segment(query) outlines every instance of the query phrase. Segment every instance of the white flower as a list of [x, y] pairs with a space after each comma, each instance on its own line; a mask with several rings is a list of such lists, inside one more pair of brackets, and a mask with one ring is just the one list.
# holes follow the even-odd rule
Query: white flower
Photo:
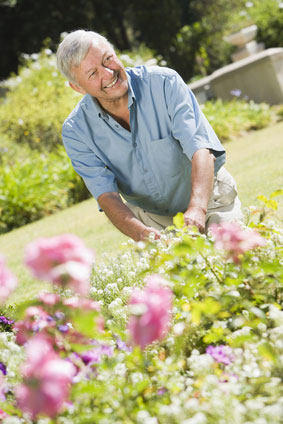
[[180, 323], [175, 324], [173, 328], [173, 332], [178, 336], [180, 336], [183, 332], [185, 328], [185, 324], [184, 322], [180, 322]]
[[131, 379], [134, 385], [135, 384], [136, 384], [142, 381], [143, 381], [143, 374], [138, 372], [134, 373], [131, 374]]
[[114, 368], [114, 374], [119, 376], [124, 377], [127, 371], [127, 368], [125, 364], [124, 363], [121, 363], [117, 364]]
[[20, 117], [18, 120], [18, 124], [22, 126], [24, 123], [24, 122]]
[[283, 311], [280, 310], [276, 307], [274, 305], [270, 305], [269, 310], [269, 315], [271, 319], [275, 321], [275, 322], [278, 326], [282, 326], [283, 324]]
[[207, 421], [207, 419], [204, 413], [200, 412], [198, 412], [191, 418], [184, 421], [183, 420], [183, 424], [205, 424]]
[[39, 58], [39, 54], [35, 53], [31, 54], [30, 58], [31, 56], [31, 59], [36, 60]]

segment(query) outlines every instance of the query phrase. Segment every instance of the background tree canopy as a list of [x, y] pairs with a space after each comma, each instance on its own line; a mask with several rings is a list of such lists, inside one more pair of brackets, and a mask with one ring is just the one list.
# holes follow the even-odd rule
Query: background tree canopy
[[228, 31], [235, 30], [247, 24], [256, 23], [259, 27], [258, 40], [265, 42], [266, 47], [277, 47], [283, 45], [283, 12], [282, 3], [278, 0], [255, 0], [248, 2], [241, 0], [164, 0], [142, 0], [136, 1], [120, 0], [118, 5], [115, 0], [79, 0], [48, 0], [0, 0], [0, 47], [1, 51], [0, 78], [4, 80], [12, 71], [16, 73], [20, 60], [21, 54], [38, 52], [45, 42], [55, 52], [61, 33], [80, 28], [91, 29], [104, 34], [120, 51], [132, 49], [143, 43], [153, 50], [154, 54], [162, 56], [169, 66], [177, 70], [186, 81], [195, 76], [207, 75], [230, 61], [232, 47], [223, 41], [223, 34]]

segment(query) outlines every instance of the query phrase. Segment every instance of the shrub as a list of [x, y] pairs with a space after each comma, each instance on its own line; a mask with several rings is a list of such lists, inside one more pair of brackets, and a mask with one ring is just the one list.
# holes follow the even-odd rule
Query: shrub
[[63, 78], [56, 69], [56, 64], [54, 55], [47, 49], [38, 54], [31, 55], [26, 61], [25, 65], [21, 68], [17, 77], [12, 78], [5, 83], [10, 88], [0, 107], [0, 121], [1, 131], [7, 135], [10, 140], [22, 143], [28, 143], [30, 146], [39, 148], [42, 150], [51, 149], [61, 143], [61, 132], [62, 124], [77, 102], [80, 96], [71, 89], [67, 89]]
[[29, 156], [24, 159], [19, 158], [15, 160], [8, 159], [4, 157], [2, 161], [0, 176], [0, 233], [3, 233], [36, 220], [44, 216], [69, 206], [88, 197], [89, 193], [81, 179], [74, 171], [68, 158], [62, 147], [55, 152], [51, 153], [41, 154], [35, 151], [30, 151]]
[[265, 127], [271, 122], [272, 114], [272, 110], [269, 105], [263, 103], [261, 104], [257, 104], [252, 101], [248, 102], [243, 100], [235, 100], [228, 102], [224, 102], [220, 99], [215, 101], [210, 101], [205, 103], [202, 108], [204, 113], [221, 141], [226, 141], [242, 134], [246, 131], [260, 129]]

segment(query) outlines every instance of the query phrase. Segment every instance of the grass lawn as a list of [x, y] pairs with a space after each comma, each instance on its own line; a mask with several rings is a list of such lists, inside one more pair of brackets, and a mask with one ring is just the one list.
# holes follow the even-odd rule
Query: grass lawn
[[[68, 209], [0, 236], [0, 251], [6, 258], [8, 266], [20, 278], [20, 283], [17, 289], [9, 300], [9, 303], [17, 303], [33, 296], [46, 285], [32, 279], [22, 263], [24, 248], [27, 243], [39, 237], [46, 237], [64, 233], [74, 233], [83, 239], [88, 247], [92, 248], [96, 251], [98, 260], [102, 253], [111, 254], [118, 252], [122, 242], [128, 239], [110, 224], [103, 214], [99, 212], [95, 201], [91, 199], [83, 202]], [[283, 174], [282, 169], [283, 157], [282, 144], [283, 122], [256, 132], [251, 133], [239, 139], [225, 145], [228, 158], [226, 167], [234, 176], [238, 184], [239, 194], [244, 206], [255, 204], [257, 195], [262, 194], [268, 196], [275, 190], [283, 187]], [[279, 212], [282, 218], [283, 213], [282, 200]]]

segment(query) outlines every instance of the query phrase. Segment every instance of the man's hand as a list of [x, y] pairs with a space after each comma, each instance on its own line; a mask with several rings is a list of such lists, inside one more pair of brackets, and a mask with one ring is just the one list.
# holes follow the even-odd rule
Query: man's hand
[[161, 235], [159, 231], [151, 227], [144, 225], [123, 202], [119, 194], [115, 192], [110, 192], [108, 193], [103, 193], [98, 199], [100, 206], [103, 210], [112, 223], [122, 232], [136, 241], [140, 241], [148, 239], [150, 233], [154, 233], [155, 239], [159, 239]]
[[146, 227], [142, 232], [141, 236], [141, 240], [148, 240], [151, 233], [152, 234], [153, 232], [154, 236], [154, 240], [160, 239], [161, 235], [161, 233], [159, 231], [152, 227]]
[[203, 208], [196, 206], [189, 206], [189, 207], [185, 213], [184, 212], [184, 216], [185, 224], [188, 226], [195, 226], [199, 229], [200, 233], [204, 233], [205, 229], [205, 224], [206, 212]]

